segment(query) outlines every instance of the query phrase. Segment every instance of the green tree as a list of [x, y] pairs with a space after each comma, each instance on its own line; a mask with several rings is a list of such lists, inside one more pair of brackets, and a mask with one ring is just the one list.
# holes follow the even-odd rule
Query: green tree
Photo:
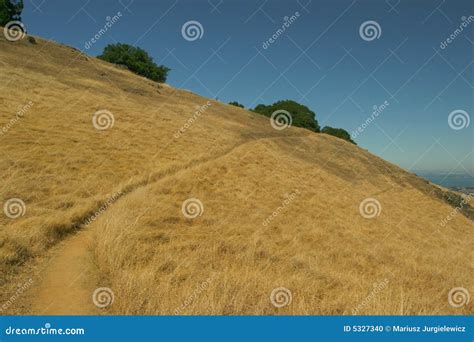
[[16, 20], [21, 22], [21, 13], [23, 9], [23, 0], [0, 0], [0, 26], [5, 26], [8, 22]]
[[229, 102], [229, 105], [231, 105], [242, 108], [245, 108], [244, 105], [241, 104], [236, 101], [231, 101], [233, 102]]
[[116, 43], [105, 46], [103, 53], [97, 58], [116, 64], [126, 66], [131, 71], [137, 74], [145, 77], [157, 82], [165, 82], [170, 69], [165, 66], [156, 64], [146, 51], [138, 47], [134, 47], [127, 44]]
[[278, 101], [271, 105], [265, 105], [261, 104], [257, 105], [253, 111], [260, 114], [270, 117], [275, 112], [279, 110], [283, 110], [288, 112], [291, 116], [292, 120], [292, 125], [300, 127], [306, 128], [315, 132], [319, 132], [320, 128], [318, 123], [315, 117], [317, 115], [307, 107], [296, 102], [291, 100], [284, 100], [282, 101]]
[[324, 133], [343, 139], [350, 142], [354, 144], [356, 144], [351, 138], [350, 134], [345, 130], [341, 128], [335, 128], [327, 126], [326, 126], [320, 131], [323, 133]]

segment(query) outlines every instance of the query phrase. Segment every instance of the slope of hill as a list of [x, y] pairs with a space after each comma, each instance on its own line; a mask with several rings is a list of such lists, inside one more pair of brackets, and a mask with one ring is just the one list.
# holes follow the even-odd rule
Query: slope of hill
[[[156, 84], [120, 68], [85, 55], [72, 48], [44, 40], [9, 42], [0, 36], [1, 113], [0, 129], [0, 197], [4, 211], [0, 217], [0, 305], [3, 311], [13, 313], [226, 314], [460, 314], [473, 313], [472, 303], [457, 307], [450, 304], [449, 291], [459, 287], [473, 291], [473, 225], [470, 208], [464, 205], [464, 215], [453, 207], [452, 195], [346, 141], [293, 127], [280, 131], [273, 129], [268, 118], [182, 90]], [[113, 303], [100, 310], [90, 302], [94, 289], [107, 287]], [[27, 279], [31, 284], [18, 293], [17, 285]]]

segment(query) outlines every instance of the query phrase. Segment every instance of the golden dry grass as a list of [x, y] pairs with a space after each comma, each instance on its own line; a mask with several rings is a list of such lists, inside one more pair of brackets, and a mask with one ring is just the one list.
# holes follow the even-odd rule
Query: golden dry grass
[[[0, 126], [7, 125], [20, 107], [31, 101], [33, 106], [0, 137], [1, 199], [20, 198], [26, 203], [26, 214], [16, 220], [0, 214], [0, 270], [6, 289], [9, 281], [31, 257], [41, 256], [52, 246], [76, 230], [116, 192], [123, 193], [89, 227], [95, 235], [94, 256], [102, 281], [113, 289], [115, 301], [106, 313], [140, 314], [352, 314], [359, 304], [358, 314], [465, 314], [474, 312], [472, 303], [459, 308], [450, 307], [447, 297], [451, 288], [463, 287], [473, 293], [473, 222], [459, 213], [443, 228], [439, 223], [454, 209], [439, 198], [439, 190], [421, 179], [353, 145], [332, 137], [292, 127], [283, 131], [273, 130], [267, 118], [211, 100], [211, 105], [199, 116], [195, 116], [196, 106], [204, 106], [208, 100], [189, 92], [154, 83], [67, 47], [39, 39], [36, 46], [25, 41], [10, 43], [0, 37], [0, 76], [2, 80]], [[94, 112], [103, 109], [111, 111], [116, 119], [113, 127], [103, 131], [96, 130], [91, 122]], [[361, 216], [358, 204], [371, 196], [381, 203], [381, 215], [371, 220]], [[272, 289], [283, 286], [292, 292], [292, 303], [280, 309], [273, 306], [269, 299]], [[184, 218], [181, 203], [190, 198], [199, 198], [204, 208], [202, 215], [194, 219]], [[195, 120], [178, 138], [174, 134], [194, 116]], [[387, 283], [374, 295], [374, 284]], [[279, 214], [264, 223], [274, 211]]]

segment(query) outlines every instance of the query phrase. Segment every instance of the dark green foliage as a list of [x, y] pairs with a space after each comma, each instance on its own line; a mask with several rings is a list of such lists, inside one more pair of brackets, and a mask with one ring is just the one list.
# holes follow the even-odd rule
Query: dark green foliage
[[27, 39], [29, 43], [36, 45], [37, 43], [35, 38], [31, 36], [27, 36], [29, 37]]
[[279, 101], [271, 105], [265, 105], [261, 104], [257, 105], [253, 111], [260, 114], [270, 117], [275, 111], [280, 110], [284, 110], [290, 113], [292, 120], [292, 125], [300, 127], [306, 128], [315, 132], [319, 132], [320, 130], [319, 124], [315, 118], [315, 113], [307, 107], [296, 102], [291, 100], [286, 100], [282, 101]]
[[350, 142], [354, 144], [356, 144], [351, 138], [350, 134], [345, 130], [341, 128], [334, 128], [327, 126], [326, 126], [320, 131], [323, 133], [324, 133], [343, 139]]
[[21, 13], [23, 9], [23, 0], [0, 0], [0, 26], [5, 26], [8, 22], [13, 21], [21, 21]]
[[231, 105], [242, 108], [245, 108], [244, 105], [241, 104], [236, 101], [231, 101], [233, 102], [229, 102], [229, 105]]
[[125, 66], [131, 71], [137, 74], [145, 77], [157, 82], [165, 82], [170, 69], [164, 66], [156, 64], [146, 51], [138, 47], [134, 47], [127, 44], [118, 43], [107, 45], [104, 49], [103, 54], [97, 57], [99, 58], [112, 63]]
[[444, 191], [446, 192], [443, 192], [443, 199], [449, 204], [453, 207], [457, 207], [461, 209], [468, 203], [464, 203], [463, 198], [463, 197], [453, 192], [448, 191]]
[[434, 192], [437, 196], [443, 200], [455, 209], [454, 213], [455, 212], [460, 212], [464, 215], [474, 221], [474, 209], [469, 202], [468, 197], [464, 198], [460, 195], [454, 192], [450, 191], [444, 191], [436, 188]]

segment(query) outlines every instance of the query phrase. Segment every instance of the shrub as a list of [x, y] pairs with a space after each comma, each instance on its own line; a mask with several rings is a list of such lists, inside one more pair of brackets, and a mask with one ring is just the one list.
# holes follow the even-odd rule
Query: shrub
[[271, 105], [265, 105], [261, 104], [257, 105], [253, 111], [260, 114], [270, 117], [275, 111], [280, 110], [284, 110], [290, 113], [292, 120], [292, 125], [300, 127], [306, 128], [315, 132], [319, 132], [320, 130], [319, 124], [315, 118], [315, 113], [307, 107], [296, 102], [291, 100], [286, 100], [282, 101], [278, 101]]
[[23, 9], [23, 0], [0, 0], [0, 26], [5, 26], [8, 22], [16, 20], [21, 22], [21, 13]]
[[105, 46], [103, 53], [97, 58], [116, 64], [126, 66], [131, 71], [137, 74], [145, 77], [157, 82], [165, 82], [170, 69], [164, 66], [155, 64], [146, 51], [138, 47], [134, 47], [127, 44], [116, 43]]
[[345, 130], [341, 128], [334, 128], [327, 126], [326, 126], [320, 131], [323, 133], [324, 133], [343, 139], [350, 142], [354, 144], [356, 144], [351, 138], [350, 134]]
[[229, 105], [231, 105], [242, 108], [245, 108], [244, 105], [241, 104], [236, 101], [231, 101], [233, 102], [229, 102]]

